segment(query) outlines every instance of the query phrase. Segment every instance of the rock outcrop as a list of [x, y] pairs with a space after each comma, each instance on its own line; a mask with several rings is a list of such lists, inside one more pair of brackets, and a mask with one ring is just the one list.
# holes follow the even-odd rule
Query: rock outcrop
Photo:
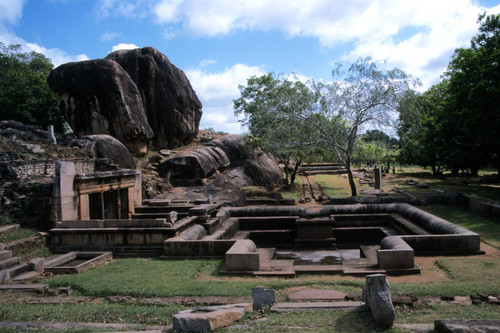
[[118, 139], [133, 153], [141, 155], [145, 153], [150, 142], [158, 148], [166, 147], [170, 148], [189, 143], [197, 133], [201, 112], [201, 104], [183, 71], [172, 65], [166, 57], [154, 48], [148, 47], [141, 49], [117, 51], [109, 54], [106, 58], [65, 64], [58, 67], [51, 72], [48, 81], [51, 89], [60, 95], [60, 107], [73, 130], [79, 137], [94, 134], [108, 134]]
[[197, 133], [201, 114], [202, 105], [191, 86], [184, 72], [171, 64], [167, 57], [152, 47], [141, 48], [143, 49], [121, 50], [109, 54], [106, 58], [117, 62], [128, 74], [140, 92], [148, 121], [154, 133], [154, 145], [159, 148], [171, 148], [190, 143]]
[[175, 185], [200, 185], [204, 183], [203, 179], [211, 176], [217, 172], [223, 172], [231, 166], [231, 170], [227, 172], [213, 182], [219, 186], [225, 183], [230, 183], [236, 185], [240, 188], [251, 185], [268, 186], [277, 182], [282, 178], [283, 172], [274, 157], [264, 153], [259, 150], [255, 150], [245, 153], [244, 144], [244, 140], [241, 136], [235, 135], [228, 135], [212, 141], [205, 145], [185, 150], [163, 161], [159, 166], [159, 170], [160, 176], [169, 177], [170, 181]]
[[[283, 176], [283, 170], [278, 164], [275, 158], [258, 150], [245, 151], [243, 137], [236, 135], [228, 135], [203, 145], [185, 150], [175, 155], [162, 160], [158, 166], [158, 172], [161, 177], [167, 178], [175, 186], [191, 186], [192, 191], [186, 188], [186, 197], [190, 200], [205, 196], [211, 196], [212, 200], [230, 202], [238, 206], [243, 205], [247, 202], [242, 188], [253, 185], [264, 186], [270, 186], [280, 181]], [[204, 185], [205, 189], [195, 185]]]

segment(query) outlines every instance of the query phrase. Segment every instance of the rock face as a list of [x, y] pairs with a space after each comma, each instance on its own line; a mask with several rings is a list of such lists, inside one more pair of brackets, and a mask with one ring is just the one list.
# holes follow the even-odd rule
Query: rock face
[[388, 283], [384, 274], [375, 274], [366, 276], [366, 288], [363, 289], [363, 302], [369, 307], [377, 325], [382, 328], [385, 329], [392, 327], [395, 317], [395, 311], [392, 302], [389, 283]]
[[155, 146], [161, 148], [165, 147], [172, 148], [191, 142], [197, 133], [201, 114], [202, 105], [191, 86], [184, 72], [171, 64], [167, 57], [152, 47], [147, 47], [142, 49], [116, 51], [108, 55], [106, 59], [114, 60], [126, 71], [140, 92], [148, 121], [155, 135], [154, 140]]
[[189, 185], [202, 184], [204, 178], [210, 177], [217, 172], [222, 172], [231, 167], [231, 169], [215, 180], [213, 185], [220, 186], [224, 186], [225, 182], [240, 188], [251, 185], [268, 186], [277, 182], [282, 178], [283, 172], [275, 159], [271, 156], [263, 153], [259, 150], [253, 150], [245, 154], [244, 145], [244, 140], [241, 136], [235, 135], [228, 135], [219, 139], [211, 141], [206, 145], [182, 151], [182, 152], [163, 161], [159, 166], [159, 171], [161, 176], [165, 177], [169, 175], [171, 182], [175, 185]]
[[136, 169], [135, 161], [129, 151], [120, 141], [109, 135], [89, 135], [76, 140], [72, 144], [83, 148], [97, 158], [107, 158], [121, 168], [130, 169]]
[[148, 143], [152, 142], [158, 148], [166, 147], [171, 148], [190, 142], [197, 133], [201, 112], [201, 104], [183, 71], [172, 65], [166, 57], [154, 48], [148, 47], [141, 49], [117, 51], [109, 54], [106, 58], [65, 64], [58, 67], [51, 72], [48, 81], [53, 91], [60, 95], [60, 106], [69, 124], [78, 136], [97, 134], [109, 134], [125, 144], [130, 151], [136, 154], [146, 153]]
[[189, 185], [200, 184], [202, 179], [211, 175], [217, 170], [222, 171], [240, 158], [244, 151], [244, 141], [242, 137], [237, 135], [229, 135], [220, 139], [212, 141], [206, 145], [197, 147], [183, 151], [178, 154], [167, 159], [160, 164], [159, 171], [162, 176], [166, 176], [170, 173], [170, 179], [173, 184], [180, 184]]

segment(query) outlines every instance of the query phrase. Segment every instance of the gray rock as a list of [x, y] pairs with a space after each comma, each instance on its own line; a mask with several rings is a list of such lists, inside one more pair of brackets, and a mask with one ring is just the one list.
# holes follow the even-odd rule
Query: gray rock
[[185, 73], [172, 64], [167, 57], [151, 46], [140, 49], [128, 50], [121, 50], [110, 53], [106, 58], [115, 61], [125, 70], [140, 92], [149, 124], [154, 132], [153, 145], [159, 148], [174, 148], [190, 143], [197, 134], [202, 112], [202, 105], [192, 87]]
[[44, 272], [45, 260], [44, 258], [34, 258], [30, 260], [28, 264], [28, 270], [31, 271], [35, 271], [39, 273], [43, 273]]
[[72, 145], [82, 147], [87, 151], [97, 158], [106, 158], [110, 160], [121, 168], [130, 169], [135, 169], [136, 167], [134, 159], [125, 145], [110, 135], [100, 134], [102, 135], [89, 135], [73, 141]]
[[141, 155], [147, 151], [147, 144], [154, 134], [148, 122], [142, 98], [138, 88], [125, 70], [115, 61], [111, 59], [98, 59], [88, 61], [76, 62], [64, 64], [54, 69], [49, 75], [48, 82], [52, 90], [59, 94], [59, 105], [68, 123], [78, 137], [96, 134], [110, 134], [126, 145], [131, 152]]
[[276, 302], [275, 291], [271, 289], [264, 289], [264, 288], [260, 286], [258, 287], [252, 288], [253, 308], [253, 310], [257, 310], [266, 307], [270, 307]]
[[10, 272], [7, 270], [0, 270], [0, 284], [10, 284], [11, 282], [10, 276]]
[[369, 307], [377, 325], [385, 330], [393, 326], [395, 315], [395, 311], [392, 303], [389, 283], [388, 283], [384, 274], [375, 274], [366, 276], [366, 286], [363, 290], [362, 300]]
[[4, 243], [0, 243], [0, 251], [4, 251], [5, 247], [5, 244]]

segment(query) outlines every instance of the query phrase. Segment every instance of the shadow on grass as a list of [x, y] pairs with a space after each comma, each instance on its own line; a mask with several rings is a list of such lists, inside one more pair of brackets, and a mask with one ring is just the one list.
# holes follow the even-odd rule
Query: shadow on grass
[[386, 330], [379, 328], [376, 324], [369, 309], [367, 308], [362, 308], [357, 310], [351, 311], [346, 311], [344, 315], [336, 319], [334, 326], [336, 332], [398, 332], [393, 328]]

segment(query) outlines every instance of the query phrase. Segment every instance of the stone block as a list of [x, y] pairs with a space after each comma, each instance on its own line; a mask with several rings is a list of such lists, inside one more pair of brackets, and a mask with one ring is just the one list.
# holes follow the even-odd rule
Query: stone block
[[228, 326], [235, 321], [241, 319], [250, 306], [250, 304], [241, 303], [243, 304], [236, 304], [219, 306], [203, 307], [191, 309], [179, 312], [179, 313], [173, 316], [173, 329], [177, 331], [186, 332], [200, 332], [213, 331], [218, 328]]
[[4, 251], [5, 249], [5, 244], [4, 243], [0, 243], [0, 251]]
[[166, 216], [166, 220], [167, 222], [172, 224], [176, 222], [178, 214], [176, 211], [173, 211], [169, 212]]
[[34, 258], [30, 260], [28, 264], [28, 270], [30, 271], [34, 271], [39, 273], [43, 273], [44, 271], [45, 263], [45, 259], [43, 258]]
[[276, 302], [275, 291], [276, 290], [270, 289], [264, 289], [263, 287], [259, 286], [258, 287], [252, 288], [253, 310], [257, 310], [266, 307], [270, 307]]
[[253, 241], [246, 239], [242, 240], [237, 240], [231, 248], [226, 252], [225, 257], [225, 267], [227, 271], [258, 271], [260, 266], [260, 256]]
[[363, 290], [363, 300], [370, 309], [376, 323], [380, 328], [387, 329], [393, 326], [395, 315], [395, 311], [392, 302], [390, 288], [389, 284], [384, 274], [374, 274], [366, 276], [366, 286]]
[[7, 270], [0, 270], [0, 284], [10, 284], [11, 282], [10, 275], [10, 271], [6, 269]]

